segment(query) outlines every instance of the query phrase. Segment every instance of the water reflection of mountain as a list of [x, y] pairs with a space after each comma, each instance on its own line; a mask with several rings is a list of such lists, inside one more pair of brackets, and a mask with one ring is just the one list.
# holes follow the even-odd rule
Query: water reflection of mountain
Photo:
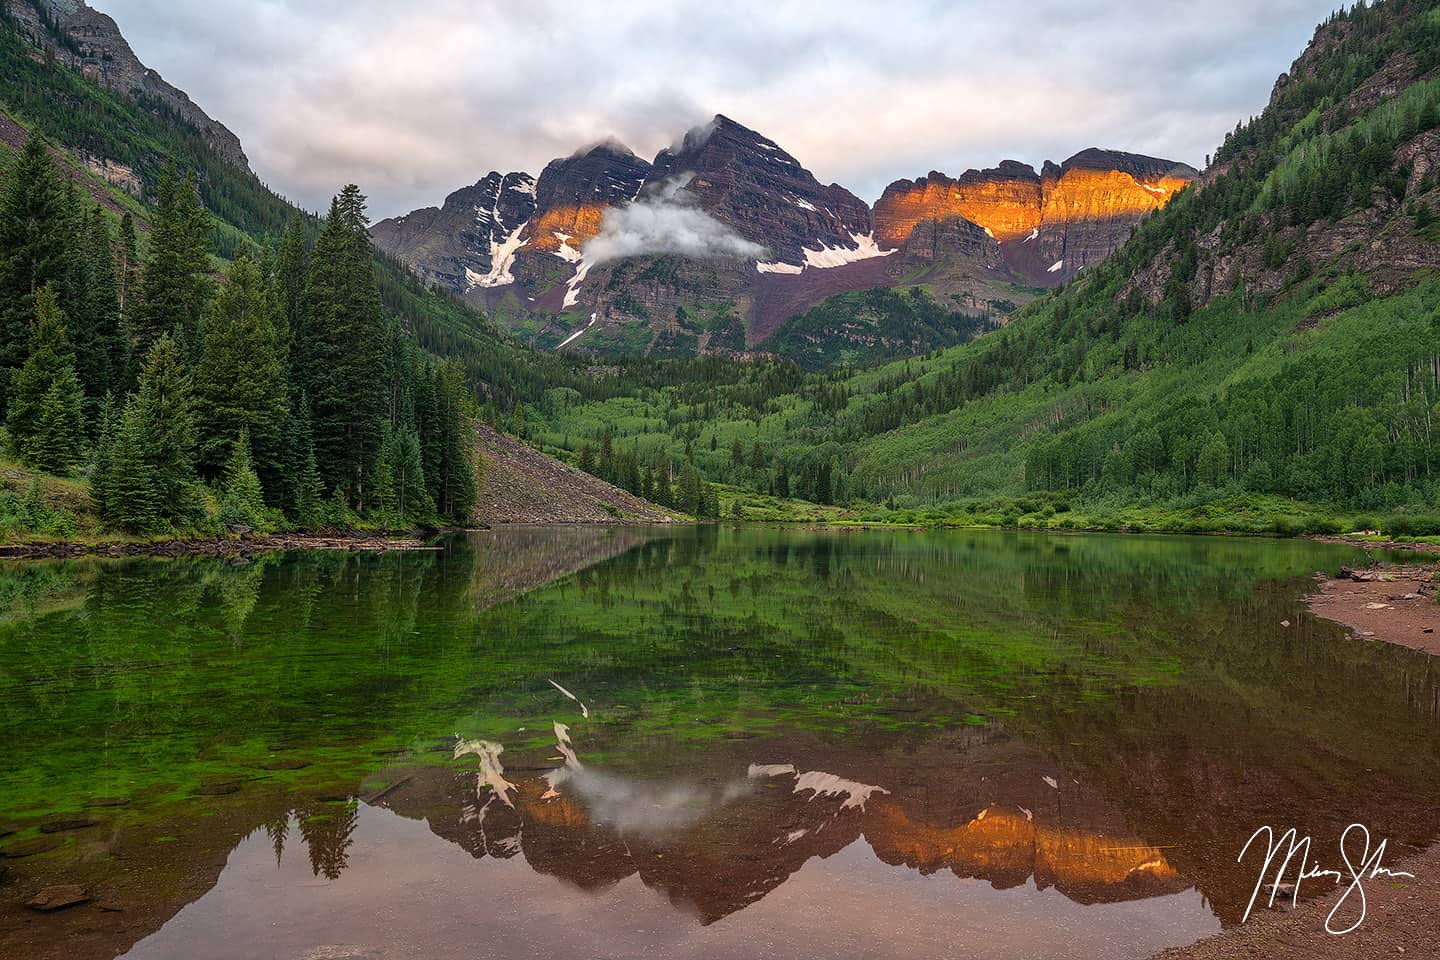
[[[533, 870], [561, 878], [581, 890], [601, 890], [634, 874], [707, 924], [741, 910], [780, 886], [812, 857], [827, 858], [863, 839], [882, 862], [928, 874], [944, 871], [1006, 890], [1032, 881], [1041, 890], [1053, 887], [1078, 904], [1110, 903], [1176, 893], [1192, 886], [1169, 864], [1165, 852], [1129, 830], [1122, 813], [1091, 788], [1057, 780], [1054, 766], [1002, 738], [973, 735], [967, 764], [913, 766], [896, 757], [865, 758], [800, 742], [755, 742], [705, 758], [692, 757], [689, 769], [643, 778], [586, 769], [554, 789], [552, 775], [511, 774], [510, 804], [476, 785], [476, 773], [431, 768], [413, 772], [406, 783], [378, 803], [403, 816], [426, 821], [432, 832], [480, 858], [523, 859]], [[747, 764], [736, 755], [790, 757], [785, 763]], [[929, 750], [937, 761], [948, 752], [938, 746]]]

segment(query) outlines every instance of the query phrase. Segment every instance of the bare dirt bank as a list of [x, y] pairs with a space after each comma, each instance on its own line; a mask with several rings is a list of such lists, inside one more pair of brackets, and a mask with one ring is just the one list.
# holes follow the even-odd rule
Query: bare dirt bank
[[1435, 568], [1433, 564], [1398, 564], [1363, 570], [1344, 570], [1339, 578], [1318, 578], [1318, 591], [1306, 598], [1309, 608], [1319, 616], [1349, 626], [1360, 638], [1388, 642], [1440, 655], [1440, 605], [1437, 601]]

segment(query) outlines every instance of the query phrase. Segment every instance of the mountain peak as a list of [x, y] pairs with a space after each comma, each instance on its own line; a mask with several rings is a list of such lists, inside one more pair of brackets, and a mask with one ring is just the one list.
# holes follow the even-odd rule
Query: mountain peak
[[595, 142], [581, 146], [570, 155], [570, 159], [576, 159], [596, 154], [613, 157], [632, 157], [636, 156], [633, 150], [621, 140], [612, 135]]
[[1171, 175], [1193, 179], [1200, 175], [1196, 169], [1182, 162], [1133, 153], [1090, 146], [1067, 159], [1058, 167], [1061, 172], [1077, 169], [1101, 171], [1118, 171], [1131, 174], [1138, 178]]

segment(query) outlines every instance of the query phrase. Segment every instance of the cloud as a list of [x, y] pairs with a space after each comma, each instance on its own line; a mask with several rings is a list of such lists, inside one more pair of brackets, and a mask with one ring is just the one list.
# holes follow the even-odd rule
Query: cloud
[[669, 177], [650, 187], [633, 203], [605, 211], [599, 233], [584, 243], [581, 250], [586, 263], [593, 266], [612, 260], [638, 256], [673, 254], [696, 259], [762, 259], [768, 255], [766, 248], [746, 239], [699, 207], [696, 196], [685, 188], [694, 175], [687, 172]]
[[937, 169], [954, 173], [1012, 158], [1038, 165], [1093, 145], [1134, 150], [1200, 165], [1235, 122], [1263, 108], [1277, 74], [1287, 69], [1335, 0], [1243, 0], [1137, 5], [1119, 0], [1038, 0], [1023, 5], [979, 0], [835, 0], [822, 10], [803, 0], [614, 0], [582, 4], [550, 0], [437, 0], [411, 5], [373, 0], [90, 0], [115, 18], [140, 57], [240, 136], [256, 171], [276, 189], [312, 209], [322, 208], [337, 187], [353, 179], [371, 196], [376, 219], [432, 203], [491, 170], [539, 172], [548, 161], [613, 134], [646, 157], [719, 112], [771, 137], [818, 175], [873, 200], [889, 181]]

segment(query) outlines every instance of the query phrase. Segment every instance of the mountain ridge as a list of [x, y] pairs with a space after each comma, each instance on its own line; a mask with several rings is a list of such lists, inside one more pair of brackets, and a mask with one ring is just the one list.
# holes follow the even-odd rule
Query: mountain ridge
[[[378, 245], [426, 278], [485, 310], [538, 347], [606, 353], [718, 353], [739, 356], [768, 348], [786, 325], [829, 297], [851, 291], [918, 283], [953, 313], [952, 333], [998, 322], [1016, 305], [1104, 259], [1128, 236], [1128, 229], [1199, 175], [1183, 163], [1091, 147], [1040, 171], [1010, 159], [988, 171], [969, 170], [955, 180], [934, 172], [917, 197], [899, 197], [917, 181], [896, 180], [873, 207], [838, 184], [824, 185], [775, 141], [719, 113], [647, 162], [614, 141], [551, 162], [536, 181], [535, 205], [522, 228], [501, 236], [454, 213], [438, 217], [428, 208], [378, 222], [371, 231]], [[638, 267], [592, 262], [585, 249], [605, 228], [607, 212], [641, 204], [671, 178], [685, 179], [673, 192], [726, 231], [764, 251], [748, 258], [730, 255], [696, 256], [662, 248], [647, 251]], [[991, 195], [990, 209], [927, 194], [930, 184], [953, 191], [958, 183]], [[924, 339], [919, 348], [957, 342], [942, 331], [940, 340]], [[442, 213], [464, 198], [463, 190], [448, 196]]]

